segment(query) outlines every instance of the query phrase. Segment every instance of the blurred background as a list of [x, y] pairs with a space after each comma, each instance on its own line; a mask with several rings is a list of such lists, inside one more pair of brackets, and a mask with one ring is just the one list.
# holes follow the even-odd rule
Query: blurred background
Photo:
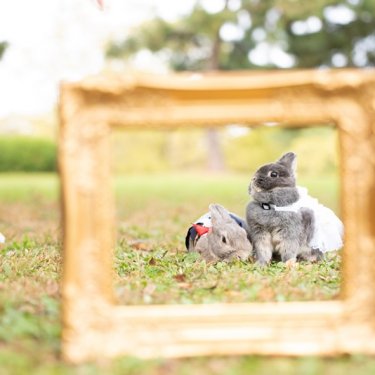
[[[165, 74], [171, 71], [254, 70], [306, 68], [322, 69], [350, 67], [367, 68], [375, 64], [375, 0], [305, 1], [283, 0], [189, 0], [182, 1], [162, 0], [64, 0], [10, 1], [0, 0], [0, 172], [56, 172], [56, 137], [58, 130], [57, 104], [59, 83], [63, 81], [76, 81], [88, 75], [109, 71], [131, 74], [134, 70]], [[329, 200], [336, 194], [339, 158], [337, 136], [334, 126], [323, 124], [301, 130], [280, 128], [275, 124], [250, 128], [235, 123], [222, 128], [157, 131], [141, 130], [113, 134], [114, 168], [117, 174], [187, 173], [246, 174], [246, 180], [259, 165], [276, 159], [285, 151], [294, 150], [298, 155], [298, 170], [302, 183], [325, 179], [330, 182], [324, 189], [332, 187]], [[337, 200], [331, 206], [337, 207]]]
[[[0, 245], [0, 364], [1, 374], [75, 374], [70, 366], [63, 372], [60, 354], [60, 294], [62, 254], [59, 185], [56, 163], [59, 87], [60, 81], [77, 81], [87, 76], [109, 71], [124, 74], [140, 71], [164, 75], [172, 71], [196, 71], [292, 69], [296, 68], [337, 69], [346, 67], [369, 68], [375, 64], [375, 0], [306, 1], [279, 0], [0, 0], [0, 232], [6, 236], [6, 242]], [[203, 271], [187, 256], [184, 241], [187, 228], [206, 211], [209, 203], [217, 201], [242, 217], [249, 198], [247, 188], [251, 175], [260, 165], [278, 159], [283, 152], [292, 151], [298, 153], [298, 184], [308, 187], [310, 193], [339, 214], [339, 163], [338, 135], [333, 124], [320, 124], [302, 129], [280, 128], [276, 123], [264, 123], [250, 128], [239, 124], [204, 129], [188, 128], [166, 131], [135, 130], [112, 133], [114, 185], [117, 199], [117, 240], [115, 250], [115, 291], [122, 303], [180, 303], [307, 300], [338, 298], [340, 279], [340, 257], [323, 263], [319, 270], [310, 264], [296, 273], [277, 264], [268, 271], [252, 272], [252, 264], [221, 268], [209, 267]], [[351, 369], [374, 374], [375, 362], [361, 366], [361, 356], [356, 356], [348, 370], [346, 357], [334, 368], [330, 358], [325, 372], [318, 359], [297, 362], [289, 359], [251, 358], [240, 368], [223, 372], [225, 358], [207, 368], [207, 374], [254, 373], [253, 368], [264, 366], [262, 373], [309, 373], [350, 373]], [[177, 362], [168, 360], [156, 371], [140, 371], [138, 364], [126, 358], [116, 372], [105, 366], [104, 373], [87, 366], [78, 374], [172, 374]], [[180, 373], [193, 373], [190, 361]], [[197, 359], [196, 368], [202, 369], [201, 359]]]

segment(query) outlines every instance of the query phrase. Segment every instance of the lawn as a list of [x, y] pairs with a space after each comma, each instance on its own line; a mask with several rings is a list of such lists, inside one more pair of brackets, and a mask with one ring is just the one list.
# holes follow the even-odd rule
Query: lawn
[[[277, 263], [262, 269], [249, 262], [207, 264], [194, 254], [186, 254], [184, 247], [184, 237], [189, 224], [206, 211], [209, 203], [219, 202], [241, 216], [248, 200], [247, 187], [249, 176], [237, 175], [181, 175], [148, 175], [117, 177], [113, 184], [116, 191], [117, 223], [117, 237], [114, 262], [115, 273], [114, 290], [119, 302], [128, 304], [244, 302], [259, 301], [322, 300], [338, 298], [340, 281], [340, 254], [332, 253], [320, 264], [299, 264], [296, 268]], [[0, 192], [1, 211], [0, 231], [6, 235], [8, 241], [0, 249], [0, 374], [228, 374], [253, 373], [304, 374], [371, 373], [375, 372], [375, 360], [365, 357], [348, 357], [337, 360], [312, 358], [289, 359], [285, 358], [266, 358], [245, 356], [142, 361], [134, 358], [125, 358], [73, 367], [63, 363], [59, 357], [60, 305], [61, 240], [58, 182], [56, 175], [16, 174], [2, 174]], [[306, 179], [300, 183], [309, 187], [311, 193], [337, 211], [338, 186], [334, 178], [320, 180]]]

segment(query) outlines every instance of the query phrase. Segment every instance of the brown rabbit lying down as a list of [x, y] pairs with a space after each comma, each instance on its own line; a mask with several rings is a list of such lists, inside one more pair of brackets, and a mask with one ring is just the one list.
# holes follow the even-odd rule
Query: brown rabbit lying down
[[210, 204], [208, 213], [199, 218], [188, 231], [185, 242], [188, 252], [196, 251], [201, 254], [204, 259], [209, 262], [216, 261], [229, 261], [234, 259], [247, 260], [250, 256], [252, 252], [252, 246], [247, 234], [245, 221], [233, 214], [228, 212], [225, 208], [218, 204]]

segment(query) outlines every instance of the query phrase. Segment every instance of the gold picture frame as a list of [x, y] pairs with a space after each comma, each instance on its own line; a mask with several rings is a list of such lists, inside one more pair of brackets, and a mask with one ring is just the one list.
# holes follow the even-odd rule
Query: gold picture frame
[[[73, 363], [119, 355], [146, 357], [170, 357], [235, 354], [290, 355], [333, 355], [347, 353], [375, 353], [375, 78], [374, 70], [299, 71], [247, 72], [204, 74], [184, 73], [163, 76], [136, 74], [130, 76], [104, 75], [89, 78], [77, 83], [65, 83], [61, 85], [59, 151], [59, 165], [62, 187], [64, 242], [64, 256], [62, 294], [62, 352], [65, 359]], [[312, 124], [336, 124], [339, 133], [341, 160], [341, 206], [345, 228], [345, 248], [343, 252], [343, 280], [340, 300], [332, 301], [200, 305], [125, 306], [116, 304], [113, 295], [114, 198], [110, 186], [110, 132], [113, 127], [134, 127], [163, 128], [222, 125], [233, 123], [253, 125], [274, 122], [291, 126], [308, 126]]]

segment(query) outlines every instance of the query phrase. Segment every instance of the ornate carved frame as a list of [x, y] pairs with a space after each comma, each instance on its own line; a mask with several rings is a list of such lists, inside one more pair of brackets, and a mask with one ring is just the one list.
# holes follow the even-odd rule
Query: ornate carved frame
[[[337, 71], [307, 71], [213, 74], [209, 75], [183, 74], [168, 76], [97, 76], [78, 83], [63, 84], [61, 90], [59, 152], [59, 163], [62, 187], [64, 238], [63, 305], [62, 349], [64, 358], [75, 363], [87, 360], [124, 354], [145, 357], [165, 356], [170, 357], [223, 354], [330, 355], [345, 353], [375, 353], [375, 121], [375, 71], [341, 70]], [[346, 231], [343, 271], [342, 295], [340, 301], [201, 305], [121, 306], [115, 304], [112, 287], [112, 249], [114, 242], [114, 203], [110, 185], [110, 148], [109, 137], [112, 127], [152, 127], [157, 128], [220, 125], [231, 123], [261, 124], [266, 121], [273, 121], [294, 126], [321, 124], [335, 124], [339, 131], [341, 163], [342, 212]]]

